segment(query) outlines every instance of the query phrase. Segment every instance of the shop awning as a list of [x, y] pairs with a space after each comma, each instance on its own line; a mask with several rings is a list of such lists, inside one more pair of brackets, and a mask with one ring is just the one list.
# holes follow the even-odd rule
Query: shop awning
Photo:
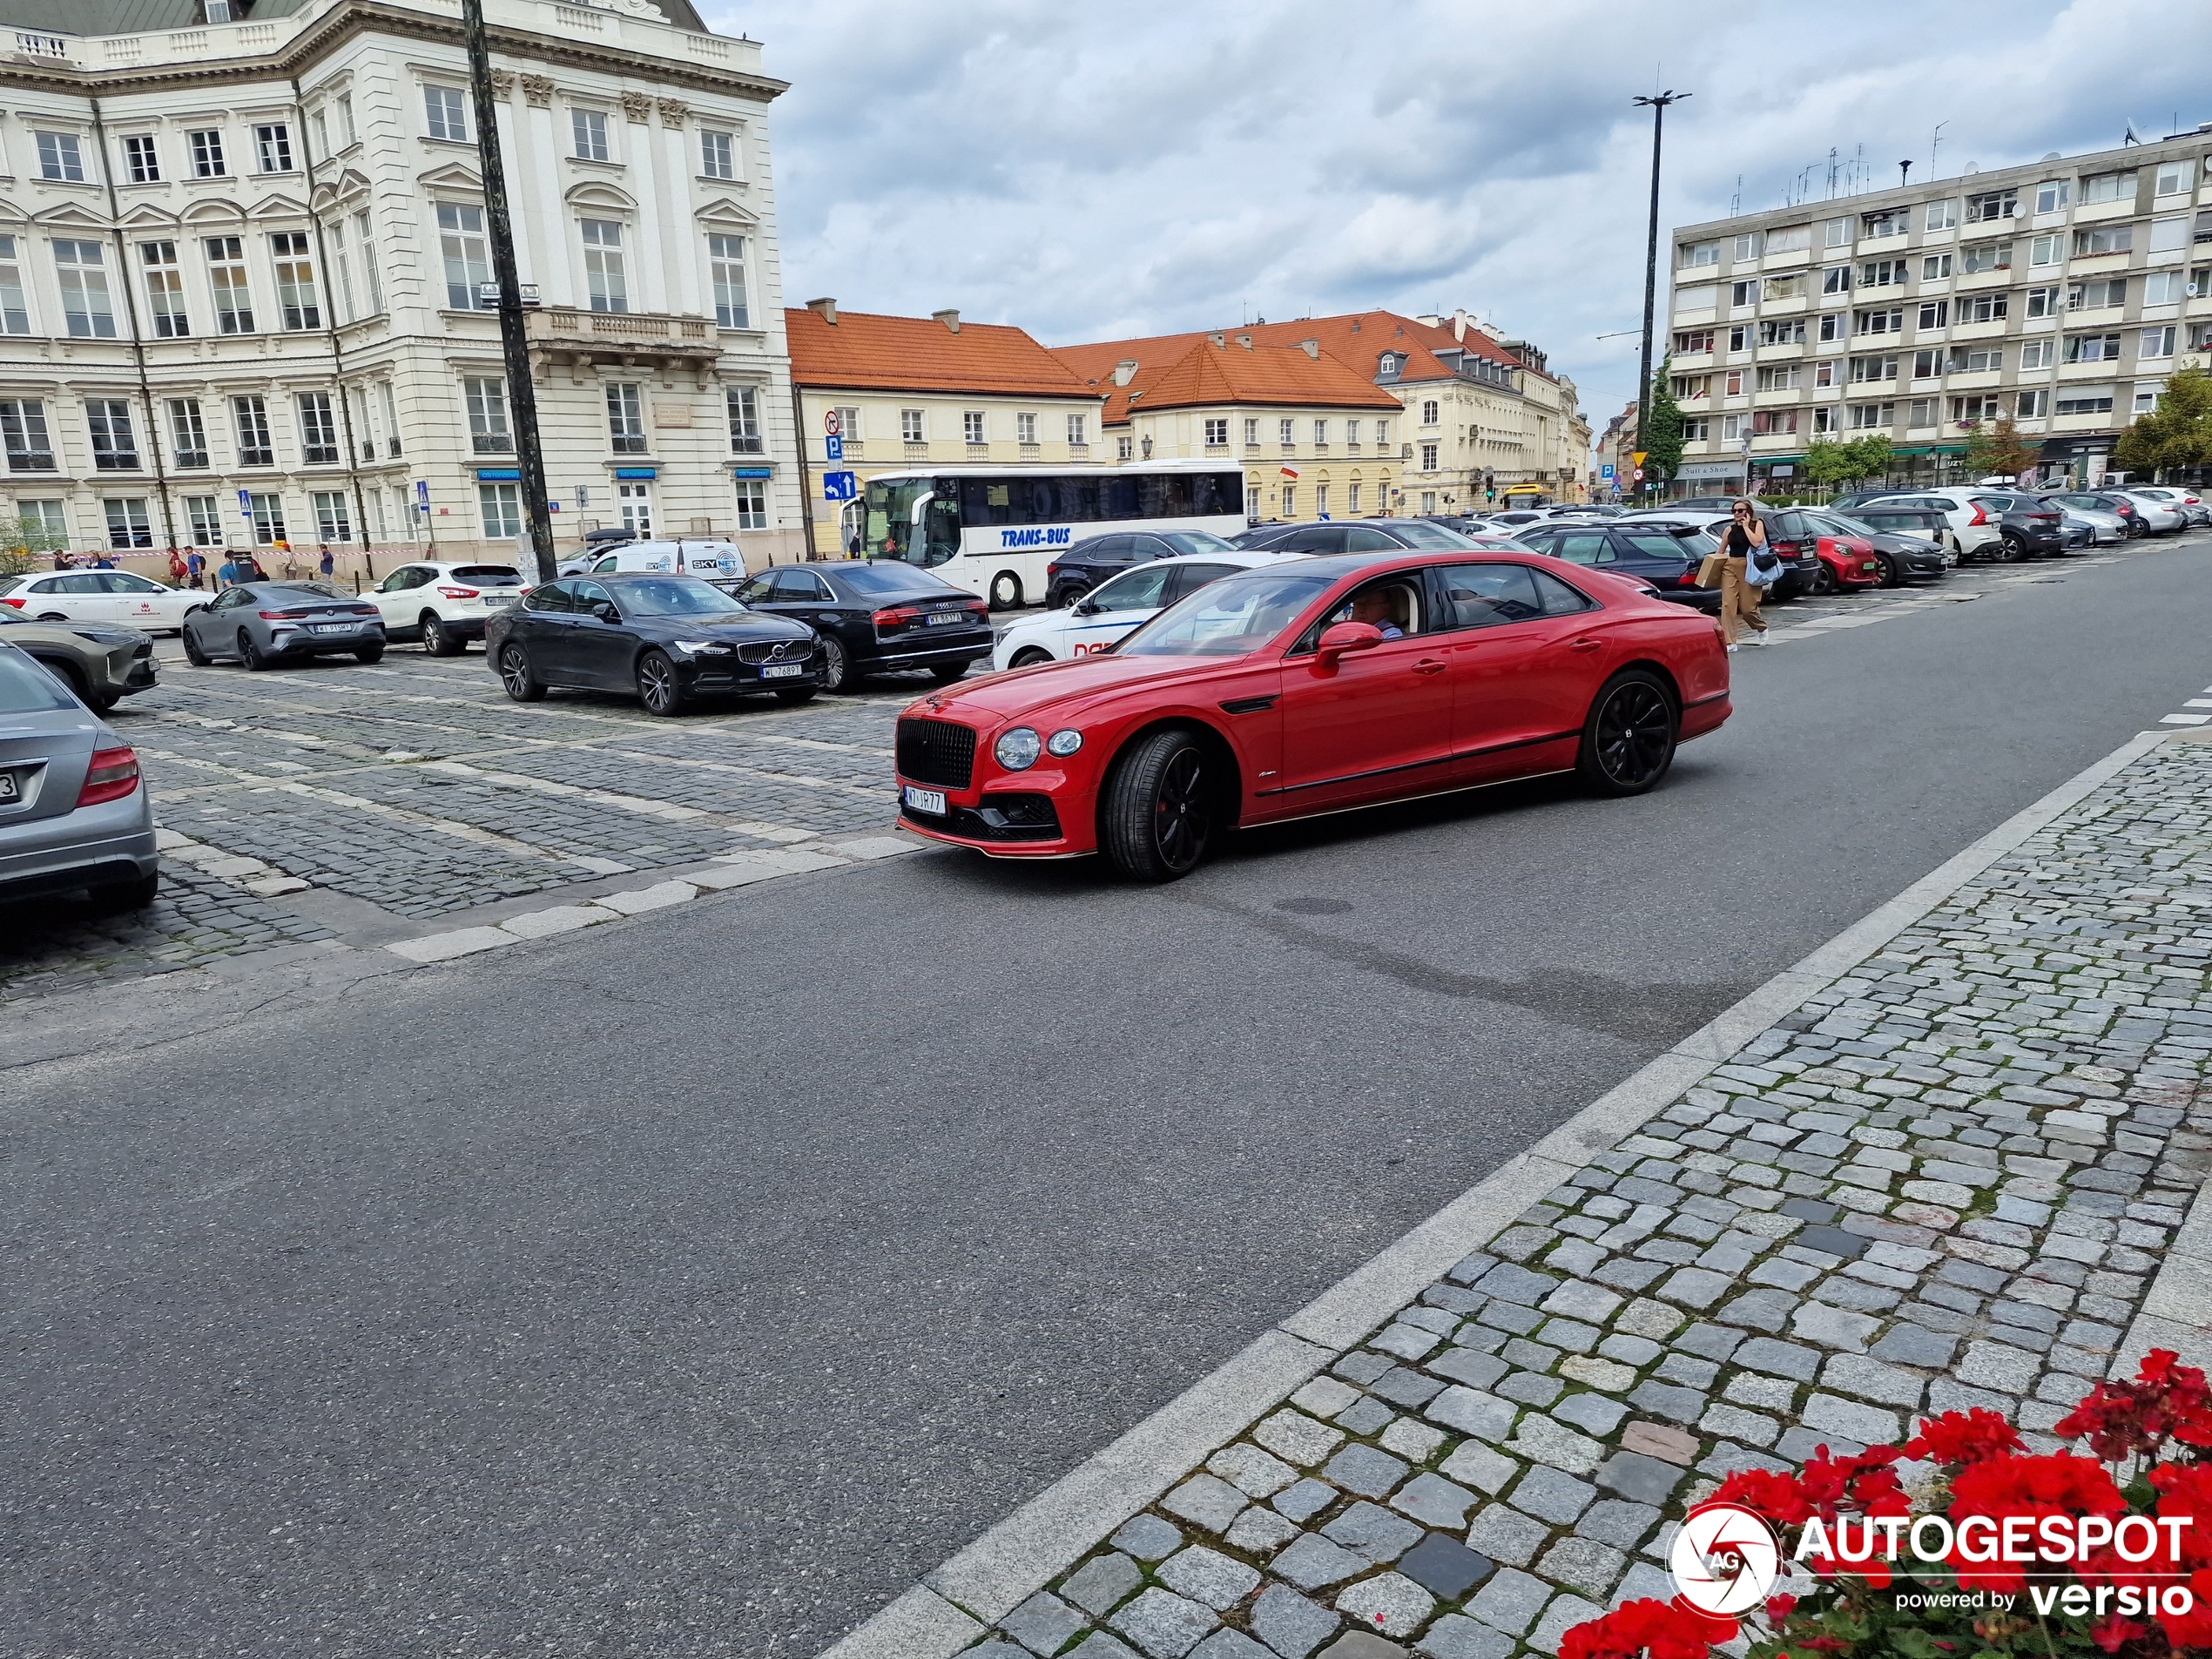
[[1894, 456], [1910, 456], [1964, 454], [1966, 449], [1965, 444], [1938, 444], [1895, 446], [1890, 453]]
[[2070, 459], [2078, 455], [2110, 452], [2114, 439], [2110, 434], [2087, 434], [2046, 438], [2040, 452], [2045, 459]]

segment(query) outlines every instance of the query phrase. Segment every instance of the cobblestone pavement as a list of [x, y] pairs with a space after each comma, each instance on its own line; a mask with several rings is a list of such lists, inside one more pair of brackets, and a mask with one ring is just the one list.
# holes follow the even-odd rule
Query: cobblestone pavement
[[2036, 1442], [2111, 1365], [2201, 1182], [2212, 1142], [2212, 1103], [2198, 1094], [2212, 1040], [2212, 745], [2173, 741], [2155, 747], [1605, 1151], [1094, 1550], [968, 1649], [977, 1659], [1074, 1652], [1083, 1659], [1491, 1659], [1556, 1652], [1563, 1630], [1628, 1598], [1674, 1594], [1663, 1564], [1675, 1520], [1730, 1471], [1898, 1440], [1919, 1413], [1981, 1406], [2005, 1412]]
[[890, 827], [892, 730], [897, 711], [930, 684], [918, 676], [878, 680], [866, 693], [786, 709], [752, 698], [662, 722], [619, 698], [561, 693], [530, 706], [509, 703], [479, 652], [446, 660], [395, 649], [376, 667], [334, 663], [253, 676], [229, 666], [192, 670], [165, 640], [160, 686], [122, 704], [109, 718], [139, 752], [165, 836], [165, 890], [148, 910], [116, 919], [68, 900], [11, 907], [0, 927], [0, 987], [17, 995], [69, 989], [294, 945], [336, 941], [387, 921], [405, 931], [536, 894], [554, 905], [632, 872], [663, 872], [738, 853]]

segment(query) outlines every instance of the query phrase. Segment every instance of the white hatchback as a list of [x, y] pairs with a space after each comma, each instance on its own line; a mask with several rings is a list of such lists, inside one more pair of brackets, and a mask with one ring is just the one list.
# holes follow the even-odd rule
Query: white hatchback
[[707, 580], [739, 579], [748, 574], [741, 549], [732, 542], [700, 541], [640, 541], [619, 543], [597, 554], [563, 563], [562, 575], [601, 574], [637, 571], [690, 574]]
[[420, 640], [431, 655], [451, 656], [464, 652], [468, 640], [482, 638], [488, 620], [520, 598], [529, 585], [514, 566], [478, 562], [421, 562], [405, 564], [390, 572], [379, 586], [359, 596], [374, 604], [382, 619], [388, 641]]
[[0, 581], [0, 601], [32, 619], [121, 624], [149, 631], [181, 631], [185, 617], [207, 605], [210, 595], [173, 588], [129, 571], [109, 570], [37, 574]]
[[991, 664], [994, 671], [1104, 652], [1163, 608], [1211, 582], [1240, 570], [1290, 562], [1306, 556], [1238, 549], [1151, 561], [1134, 567], [1095, 587], [1070, 606], [1017, 621], [1001, 631], [995, 639]]

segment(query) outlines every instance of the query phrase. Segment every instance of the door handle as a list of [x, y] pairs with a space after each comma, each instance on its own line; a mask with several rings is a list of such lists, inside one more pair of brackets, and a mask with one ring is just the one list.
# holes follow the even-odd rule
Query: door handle
[[1595, 651], [1601, 648], [1601, 642], [1586, 637], [1581, 637], [1571, 642], [1568, 648], [1575, 651], [1583, 653]]
[[1413, 666], [1414, 673], [1431, 674], [1443, 671], [1447, 664], [1440, 660], [1432, 658], [1424, 658], [1417, 661]]

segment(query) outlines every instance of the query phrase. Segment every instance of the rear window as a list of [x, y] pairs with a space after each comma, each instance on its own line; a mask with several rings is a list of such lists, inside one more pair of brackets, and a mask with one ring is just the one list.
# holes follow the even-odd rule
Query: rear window
[[899, 563], [875, 563], [855, 561], [836, 566], [839, 578], [860, 592], [875, 596], [923, 594], [934, 597], [961, 590], [928, 572]]
[[35, 660], [10, 648], [0, 650], [0, 713], [17, 713], [68, 709], [77, 705], [74, 698], [51, 673]]
[[495, 565], [459, 566], [450, 572], [448, 579], [495, 586], [523, 586], [523, 577], [513, 567]]
[[304, 600], [317, 601], [348, 598], [354, 597], [333, 586], [319, 583], [268, 583], [261, 590], [269, 602], [294, 603]]
[[1162, 538], [1174, 546], [1179, 553], [1186, 555], [1218, 553], [1234, 550], [1230, 542], [1210, 533], [1200, 531], [1164, 532]]
[[1400, 521], [1394, 527], [1399, 539], [1404, 544], [1415, 549], [1465, 550], [1473, 545], [1470, 539], [1465, 536], [1440, 526], [1420, 521]]

